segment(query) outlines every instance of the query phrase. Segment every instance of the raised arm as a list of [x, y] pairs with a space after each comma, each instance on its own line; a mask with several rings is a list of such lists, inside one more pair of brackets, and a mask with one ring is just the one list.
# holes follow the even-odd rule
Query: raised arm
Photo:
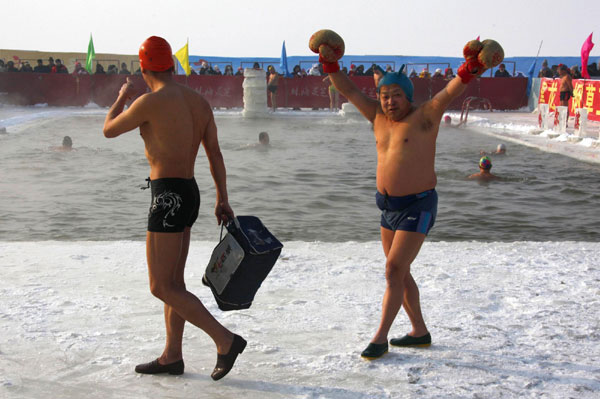
[[436, 94], [431, 101], [428, 102], [424, 107], [424, 112], [427, 117], [432, 120], [441, 120], [443, 114], [453, 100], [461, 95], [465, 90], [468, 84], [463, 83], [460, 77], [458, 76], [449, 81], [445, 88]]
[[328, 73], [331, 81], [337, 90], [343, 95], [370, 121], [374, 121], [379, 103], [365, 95], [340, 69], [338, 61], [344, 54], [345, 46], [342, 38], [336, 33], [330, 30], [320, 30], [312, 35], [309, 41], [309, 48], [314, 52], [319, 54], [319, 60], [323, 65], [324, 72]]
[[103, 130], [105, 137], [109, 138], [113, 138], [138, 127], [148, 120], [144, 115], [144, 106], [147, 99], [143, 96], [139, 97], [126, 111], [123, 111], [126, 103], [133, 94], [133, 85], [129, 77], [126, 82], [121, 88], [118, 96], [115, 102], [109, 110], [105, 119]]
[[459, 68], [457, 72], [457, 76], [448, 83], [444, 89], [437, 93], [431, 101], [425, 106], [424, 111], [427, 116], [434, 120], [440, 120], [444, 112], [452, 101], [463, 93], [470, 81], [480, 76], [488, 69], [496, 66], [500, 64], [504, 58], [504, 52], [500, 44], [495, 41], [487, 39], [480, 43], [478, 40], [473, 40], [467, 43], [463, 50], [465, 61]]
[[328, 74], [336, 89], [350, 101], [363, 115], [367, 119], [372, 123], [375, 119], [377, 109], [380, 105], [377, 101], [365, 95], [349, 78], [346, 74], [340, 71]]
[[209, 108], [208, 110], [211, 114], [202, 142], [206, 154], [209, 162], [211, 174], [215, 183], [216, 191], [216, 197], [215, 214], [218, 224], [232, 220], [234, 216], [233, 212], [228, 202], [228, 197], [226, 181], [226, 171], [223, 158], [218, 141], [217, 133], [217, 129], [212, 112]]

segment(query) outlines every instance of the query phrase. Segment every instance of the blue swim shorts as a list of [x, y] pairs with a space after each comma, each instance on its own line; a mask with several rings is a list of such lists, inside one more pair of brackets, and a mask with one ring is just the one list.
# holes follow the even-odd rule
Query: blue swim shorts
[[389, 196], [376, 192], [376, 203], [379, 209], [382, 210], [381, 223], [381, 227], [394, 231], [398, 230], [422, 233], [426, 235], [434, 225], [437, 214], [438, 197], [435, 188], [421, 193], [398, 197]]

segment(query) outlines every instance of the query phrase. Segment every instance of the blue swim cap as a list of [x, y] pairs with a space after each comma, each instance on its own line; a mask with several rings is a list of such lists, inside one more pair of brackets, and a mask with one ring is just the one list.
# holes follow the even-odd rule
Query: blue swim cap
[[486, 156], [484, 156], [480, 159], [479, 163], [479, 167], [486, 170], [491, 168], [492, 166], [492, 164], [490, 158]]
[[376, 66], [379, 71], [382, 72], [383, 76], [379, 81], [377, 88], [377, 92], [379, 93], [381, 87], [385, 85], [397, 84], [401, 87], [405, 94], [409, 102], [413, 103], [413, 95], [414, 89], [413, 85], [411, 81], [403, 72], [405, 65], [403, 64], [398, 72], [390, 72], [386, 73], [378, 66]]

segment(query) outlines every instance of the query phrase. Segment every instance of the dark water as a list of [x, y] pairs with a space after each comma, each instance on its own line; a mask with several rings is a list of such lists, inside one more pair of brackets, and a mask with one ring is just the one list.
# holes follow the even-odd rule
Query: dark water
[[[138, 131], [110, 140], [103, 137], [101, 130], [106, 110], [56, 109], [3, 109], [0, 116], [9, 133], [0, 137], [0, 240], [17, 241], [52, 240], [144, 240], [150, 192], [140, 189], [149, 172]], [[227, 168], [230, 202], [237, 215], [252, 214], [260, 217], [270, 230], [282, 240], [319, 241], [367, 241], [379, 239], [379, 213], [374, 203], [376, 157], [371, 126], [367, 123], [348, 122], [337, 116], [320, 113], [309, 115], [300, 116], [282, 115], [270, 120], [247, 120], [237, 115], [217, 115], [220, 141]], [[493, 156], [493, 172], [503, 177], [502, 181], [483, 184], [467, 180], [465, 176], [476, 172], [480, 149], [492, 150], [501, 141], [469, 130], [444, 129], [439, 134], [436, 166], [438, 177], [439, 207], [437, 222], [430, 235], [431, 240], [456, 241], [566, 241], [600, 241], [600, 166], [509, 143], [507, 156]], [[215, 193], [205, 156], [201, 149], [196, 171], [202, 197], [200, 215], [192, 232], [194, 240], [216, 240], [219, 233], [213, 213]], [[64, 135], [72, 136], [76, 152], [56, 152], [49, 147], [59, 145]], [[248, 145], [256, 143], [259, 131], [269, 131], [271, 146], [265, 149]]]

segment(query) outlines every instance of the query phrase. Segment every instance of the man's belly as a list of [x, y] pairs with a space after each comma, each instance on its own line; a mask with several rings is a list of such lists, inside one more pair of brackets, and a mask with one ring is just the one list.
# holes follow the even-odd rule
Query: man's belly
[[378, 167], [377, 174], [377, 189], [380, 193], [392, 196], [401, 196], [420, 193], [435, 188], [437, 180], [434, 170], [430, 169], [406, 168], [405, 170], [393, 169], [392, 170]]

